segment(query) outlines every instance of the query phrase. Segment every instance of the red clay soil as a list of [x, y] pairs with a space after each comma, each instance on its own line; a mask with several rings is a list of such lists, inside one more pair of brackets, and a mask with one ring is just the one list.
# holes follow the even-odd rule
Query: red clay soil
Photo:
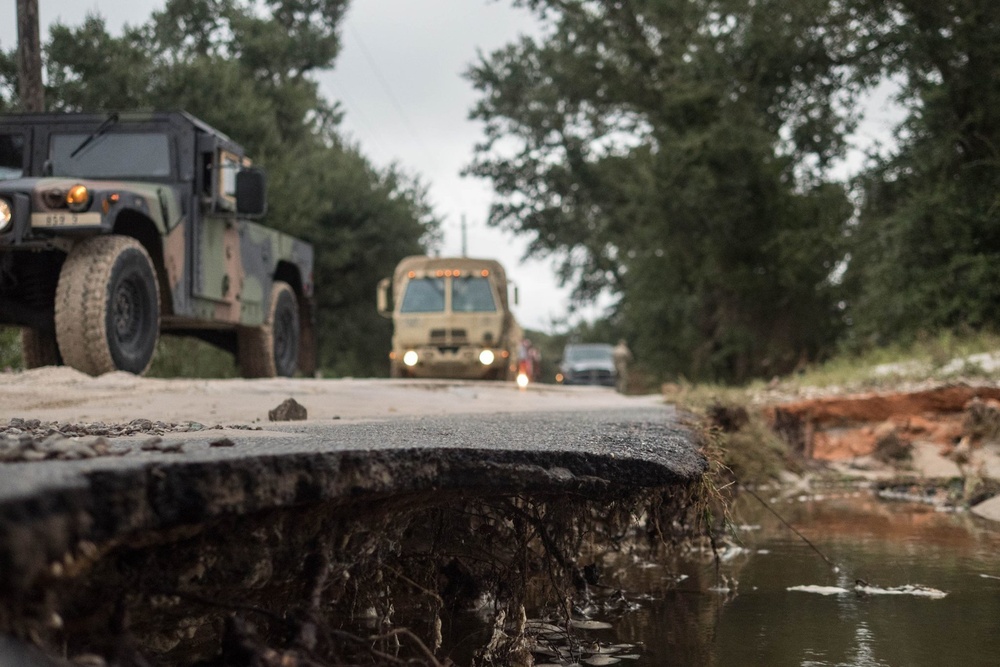
[[785, 403], [768, 407], [764, 413], [772, 428], [804, 456], [824, 460], [842, 460], [871, 454], [889, 442], [910, 443], [917, 439], [937, 443], [946, 449], [952, 448], [964, 434], [967, 408], [975, 398], [1000, 407], [1000, 388], [953, 385], [910, 393], [900, 392], [869, 394], [826, 398]]

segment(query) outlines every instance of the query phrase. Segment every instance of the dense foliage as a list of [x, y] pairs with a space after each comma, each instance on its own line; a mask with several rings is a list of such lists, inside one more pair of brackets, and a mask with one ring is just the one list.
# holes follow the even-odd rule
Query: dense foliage
[[843, 150], [851, 119], [841, 109], [849, 96], [846, 75], [827, 54], [842, 49], [843, 29], [826, 13], [826, 0], [791, 3], [690, 0], [637, 0], [630, 2], [531, 0], [524, 3], [548, 19], [550, 29], [543, 40], [525, 38], [482, 59], [468, 74], [483, 96], [472, 114], [485, 122], [486, 139], [469, 171], [492, 180], [499, 198], [491, 213], [491, 223], [532, 236], [532, 250], [563, 255], [562, 277], [574, 281], [580, 299], [607, 288], [620, 295], [619, 313], [638, 356], [654, 367], [694, 377], [735, 379], [792, 368], [800, 358], [814, 356], [838, 336], [838, 287], [828, 279], [843, 254], [844, 231], [851, 212], [843, 187], [824, 180], [827, 167]]
[[[328, 373], [362, 375], [387, 374], [391, 324], [375, 313], [375, 286], [404, 255], [423, 253], [425, 244], [434, 242], [438, 223], [427, 204], [423, 185], [394, 168], [377, 171], [355, 147], [345, 144], [337, 134], [338, 109], [320, 95], [313, 73], [332, 67], [340, 46], [337, 31], [348, 0], [170, 0], [143, 25], [125, 29], [121, 36], [110, 35], [102, 18], [91, 15], [80, 27], [54, 26], [44, 50], [47, 70], [46, 100], [50, 110], [184, 109], [235, 138], [269, 174], [269, 224], [315, 243], [320, 367]], [[9, 108], [16, 104], [12, 53], [0, 56], [0, 105]], [[163, 365], [164, 372], [184, 371], [176, 353]], [[190, 353], [203, 364], [203, 348], [192, 343]]]
[[[1000, 228], [997, 224], [999, 89], [993, 79], [1000, 66], [1000, 6], [990, 0], [930, 3], [919, 0], [757, 0], [582, 0], [517, 0], [537, 13], [548, 28], [541, 39], [526, 38], [481, 58], [468, 74], [482, 96], [471, 114], [484, 122], [486, 136], [468, 170], [493, 182], [497, 195], [490, 222], [532, 238], [532, 252], [563, 257], [562, 275], [585, 301], [603, 288], [620, 297], [612, 316], [632, 342], [638, 357], [665, 375], [736, 380], [784, 371], [825, 354], [844, 342], [885, 342], [923, 330], [994, 325], [1000, 312]], [[909, 112], [894, 149], [872, 163], [855, 185], [855, 206], [845, 186], [830, 177], [855, 125], [858, 96], [886, 79], [902, 81], [902, 98]]]
[[853, 235], [848, 280], [855, 295], [852, 310], [854, 341], [861, 344], [911, 340], [923, 331], [994, 329], [1000, 321], [1000, 88], [995, 77], [1000, 69], [1000, 5], [992, 0], [955, 0], [943, 3], [902, 0], [858, 2], [859, 33], [867, 35], [872, 47], [859, 66], [859, 75], [892, 76], [900, 85], [899, 97], [909, 113], [897, 132], [895, 149], [876, 159], [858, 181], [861, 204], [858, 224]]

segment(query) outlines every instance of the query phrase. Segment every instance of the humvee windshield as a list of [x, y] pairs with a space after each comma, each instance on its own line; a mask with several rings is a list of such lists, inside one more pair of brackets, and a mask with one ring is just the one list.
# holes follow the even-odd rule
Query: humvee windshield
[[25, 139], [23, 134], [17, 133], [0, 133], [0, 180], [19, 178], [24, 175], [24, 150]]
[[97, 178], [166, 178], [171, 176], [170, 143], [168, 135], [155, 133], [108, 133], [95, 138], [81, 150], [77, 151], [90, 135], [84, 134], [65, 134], [51, 135], [49, 159], [52, 176], [63, 176]]

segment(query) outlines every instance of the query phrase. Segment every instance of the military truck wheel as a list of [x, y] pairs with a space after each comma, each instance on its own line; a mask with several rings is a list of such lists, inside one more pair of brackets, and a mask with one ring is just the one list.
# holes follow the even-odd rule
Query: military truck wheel
[[22, 359], [25, 368], [30, 369], [48, 366], [62, 365], [62, 359], [57, 345], [56, 336], [52, 333], [32, 328], [21, 328]]
[[242, 327], [238, 333], [238, 362], [244, 377], [252, 378], [282, 376], [291, 377], [297, 369], [299, 355], [300, 333], [299, 309], [296, 296], [290, 285], [282, 281], [275, 281], [272, 289], [269, 313], [263, 325], [256, 327]]
[[88, 238], [74, 247], [63, 265], [57, 286], [55, 314], [56, 338], [65, 363], [83, 372], [93, 375], [119, 370], [142, 374], [148, 369], [158, 340], [160, 308], [158, 285], [150, 257], [139, 242], [129, 237], [111, 235]]

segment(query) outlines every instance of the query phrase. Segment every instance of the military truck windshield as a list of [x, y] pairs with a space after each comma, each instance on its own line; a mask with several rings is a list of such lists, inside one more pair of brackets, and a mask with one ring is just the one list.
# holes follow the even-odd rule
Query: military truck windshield
[[51, 166], [51, 175], [96, 178], [165, 178], [171, 175], [169, 135], [153, 133], [107, 133], [93, 140], [75, 155], [71, 156], [88, 138], [88, 134], [61, 134], [51, 136], [49, 158]]
[[25, 139], [23, 134], [17, 133], [0, 133], [0, 180], [19, 178], [24, 174], [24, 153]]
[[452, 312], [496, 312], [496, 306], [491, 288], [487, 278], [466, 276], [452, 279]]
[[414, 313], [443, 312], [445, 305], [445, 280], [441, 278], [417, 278], [409, 280], [400, 308], [400, 313]]

